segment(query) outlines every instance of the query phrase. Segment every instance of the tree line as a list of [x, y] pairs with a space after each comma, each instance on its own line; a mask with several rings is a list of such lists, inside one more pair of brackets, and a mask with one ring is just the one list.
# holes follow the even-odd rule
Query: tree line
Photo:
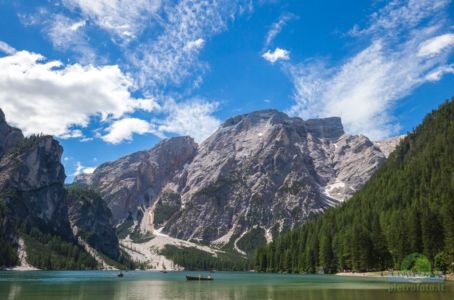
[[406, 136], [384, 164], [372, 177], [364, 187], [346, 202], [305, 223], [302, 227], [285, 234], [266, 246], [258, 249], [254, 259], [255, 270], [267, 272], [313, 273], [318, 272], [332, 273], [345, 270], [358, 271], [374, 271], [392, 268], [398, 269], [404, 257], [415, 252], [424, 254], [437, 269], [445, 271], [453, 266], [454, 258], [454, 97], [426, 116], [422, 124]]

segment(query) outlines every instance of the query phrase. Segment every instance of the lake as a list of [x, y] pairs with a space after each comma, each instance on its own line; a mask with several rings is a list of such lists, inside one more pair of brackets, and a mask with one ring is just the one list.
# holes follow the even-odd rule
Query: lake
[[218, 272], [213, 274], [215, 281], [185, 281], [185, 274], [199, 275], [199, 272], [170, 272], [166, 274], [155, 272], [146, 272], [140, 271], [126, 272], [124, 278], [117, 278], [117, 272], [105, 271], [36, 271], [22, 272], [9, 271], [0, 273], [0, 299], [5, 300], [16, 299], [20, 300], [31, 299], [61, 300], [62, 299], [92, 300], [132, 299], [136, 300], [149, 299], [306, 299], [310, 300], [331, 299], [340, 299], [344, 300], [355, 299], [361, 300], [368, 299], [392, 299], [407, 300], [454, 299], [454, 282], [445, 282], [444, 291], [430, 292], [389, 292], [389, 285], [385, 278], [342, 277], [331, 275], [293, 275], [265, 274], [241, 272]]

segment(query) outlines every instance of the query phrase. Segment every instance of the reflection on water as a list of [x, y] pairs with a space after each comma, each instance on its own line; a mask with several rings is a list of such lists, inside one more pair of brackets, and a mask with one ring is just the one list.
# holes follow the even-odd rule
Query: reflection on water
[[389, 293], [387, 281], [378, 279], [374, 280], [363, 278], [349, 278], [334, 276], [313, 276], [257, 274], [251, 273], [235, 273], [221, 272], [215, 274], [215, 280], [211, 282], [185, 281], [185, 272], [172, 272], [165, 274], [154, 272], [127, 272], [124, 278], [117, 278], [115, 272], [0, 272], [0, 299], [36, 299], [40, 300], [67, 299], [81, 300], [90, 299], [102, 300], [107, 299], [121, 300], [176, 299], [296, 299], [319, 300], [346, 299], [357, 300], [370, 299], [374, 300], [383, 299], [413, 300], [426, 299], [454, 299], [454, 288], [453, 283], [447, 283], [445, 292], [419, 293], [412, 292], [402, 293]]

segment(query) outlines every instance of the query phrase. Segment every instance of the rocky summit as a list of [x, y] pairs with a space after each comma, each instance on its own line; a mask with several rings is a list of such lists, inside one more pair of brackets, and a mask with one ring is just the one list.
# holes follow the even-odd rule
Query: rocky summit
[[318, 213], [347, 199], [366, 182], [385, 160], [385, 154], [365, 136], [345, 134], [340, 117], [306, 120], [291, 117], [275, 110], [262, 110], [228, 119], [207, 139], [198, 147], [190, 137], [181, 137], [164, 140], [151, 150], [138, 152], [99, 166], [91, 176], [78, 177], [75, 181], [97, 187], [112, 210], [115, 220], [119, 222], [130, 214], [138, 216], [137, 221], [144, 232], [157, 232], [181, 239], [207, 243], [218, 246], [229, 246], [241, 252], [237, 245], [240, 240], [248, 238], [248, 232], [262, 235], [262, 240], [272, 240], [277, 234], [301, 224], [314, 213]]
[[112, 212], [114, 220], [117, 222], [127, 217], [129, 213], [134, 212], [141, 206], [148, 207], [152, 204], [152, 200], [156, 199], [161, 191], [163, 186], [169, 182], [183, 167], [186, 163], [190, 162], [197, 152], [197, 145], [191, 137], [176, 137], [161, 142], [152, 149], [148, 151], [142, 151], [131, 154], [112, 162], [105, 163], [99, 166], [93, 174], [86, 174], [76, 177], [75, 183], [95, 186], [101, 193], [104, 199], [108, 204]]

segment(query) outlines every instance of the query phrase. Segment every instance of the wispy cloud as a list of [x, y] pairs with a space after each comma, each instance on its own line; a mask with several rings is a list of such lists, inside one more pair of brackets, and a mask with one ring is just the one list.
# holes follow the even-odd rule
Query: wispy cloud
[[219, 119], [213, 116], [213, 114], [219, 106], [218, 102], [209, 101], [202, 99], [193, 99], [178, 103], [172, 100], [167, 101], [167, 102], [163, 109], [167, 116], [164, 120], [156, 121], [157, 127], [160, 132], [167, 133], [175, 133], [181, 135], [188, 135], [194, 138], [197, 142], [201, 142], [214, 132], [218, 128], [221, 123]]
[[182, 0], [175, 6], [165, 6], [165, 13], [162, 17], [161, 25], [163, 29], [161, 34], [154, 39], [143, 43], [127, 57], [134, 70], [140, 85], [149, 89], [154, 90], [171, 85], [180, 85], [186, 78], [197, 78], [200, 73], [207, 69], [207, 65], [197, 58], [207, 40], [213, 35], [226, 29], [228, 22], [238, 11], [244, 1], [210, 0], [193, 1], [189, 0]]
[[453, 71], [451, 66], [446, 65], [451, 49], [450, 34], [446, 33], [448, 20], [445, 14], [448, 1], [416, 0], [418, 1], [393, 1], [371, 16], [371, 22], [364, 30], [357, 26], [350, 32], [357, 38], [367, 43], [366, 47], [354, 55], [346, 58], [342, 64], [330, 66], [322, 60], [311, 60], [295, 65], [288, 64], [286, 68], [295, 85], [295, 104], [289, 109], [289, 113], [307, 118], [330, 116], [341, 116], [347, 131], [354, 133], [363, 133], [374, 139], [380, 139], [397, 133], [400, 125], [392, 116], [392, 109], [395, 102], [412, 92], [417, 87], [426, 82], [440, 79], [442, 75]]
[[[15, 115], [12, 121], [28, 134], [40, 131], [56, 135], [63, 138], [78, 137], [83, 141], [91, 140], [91, 136], [83, 136], [81, 129], [96, 121], [99, 128], [97, 137], [109, 143], [118, 143], [132, 139], [134, 135], [150, 133], [161, 137], [165, 134], [190, 134], [200, 141], [213, 131], [220, 122], [213, 115], [218, 103], [202, 100], [184, 100], [203, 80], [204, 71], [209, 70], [209, 65], [198, 57], [212, 36], [225, 30], [237, 16], [253, 10], [252, 0], [184, 0], [165, 2], [158, 0], [103, 0], [97, 1], [75, 0], [60, 0], [56, 6], [40, 6], [31, 14], [18, 14], [25, 25], [41, 27], [55, 48], [61, 51], [75, 52], [78, 63], [65, 65], [56, 61], [46, 62], [42, 56], [27, 52], [11, 57], [1, 62], [13, 72], [13, 86], [6, 82], [6, 70], [0, 72], [0, 88], [3, 83], [6, 89], [0, 92], [0, 105], [6, 106], [5, 111]], [[122, 57], [120, 65], [114, 64], [109, 65], [107, 60], [100, 61], [92, 34], [100, 34], [99, 29], [109, 36], [115, 49]], [[173, 94], [171, 98], [166, 94], [169, 87], [182, 87], [184, 83], [184, 95]], [[136, 110], [145, 110], [152, 112], [146, 117], [136, 118]], [[137, 100], [132, 94], [156, 95]], [[13, 95], [13, 102], [6, 103], [6, 93]], [[43, 79], [38, 89], [37, 79]], [[42, 122], [51, 118], [53, 122]]]
[[289, 51], [284, 49], [278, 48], [276, 48], [273, 52], [269, 51], [269, 50], [262, 55], [263, 58], [273, 64], [279, 60], [289, 60], [290, 56], [288, 55], [290, 55]]
[[120, 42], [127, 42], [137, 37], [146, 27], [150, 25], [151, 20], [155, 17], [161, 5], [161, 0], [99, 0], [95, 1], [79, 0], [62, 0], [63, 4], [74, 11], [79, 11], [81, 15], [92, 21], [98, 26], [114, 35]]
[[282, 30], [285, 25], [290, 21], [297, 18], [296, 17], [295, 15], [290, 13], [284, 13], [276, 22], [271, 25], [269, 30], [266, 35], [264, 47], [264, 49], [267, 49], [271, 44], [275, 38]]
[[45, 26], [44, 31], [49, 38], [55, 48], [64, 51], [70, 51], [77, 54], [79, 63], [86, 64], [94, 63], [98, 60], [96, 53], [89, 43], [86, 35], [83, 31], [83, 27], [87, 25], [85, 20], [74, 20], [63, 15], [59, 14], [45, 14], [43, 23]]
[[0, 40], [0, 51], [10, 55], [15, 53], [16, 51], [16, 49], [5, 42]]
[[446, 34], [443, 34], [430, 39], [423, 43], [420, 47], [418, 53], [419, 56], [428, 56], [439, 55], [442, 51], [447, 50], [453, 46], [454, 44], [454, 34], [450, 33]]

